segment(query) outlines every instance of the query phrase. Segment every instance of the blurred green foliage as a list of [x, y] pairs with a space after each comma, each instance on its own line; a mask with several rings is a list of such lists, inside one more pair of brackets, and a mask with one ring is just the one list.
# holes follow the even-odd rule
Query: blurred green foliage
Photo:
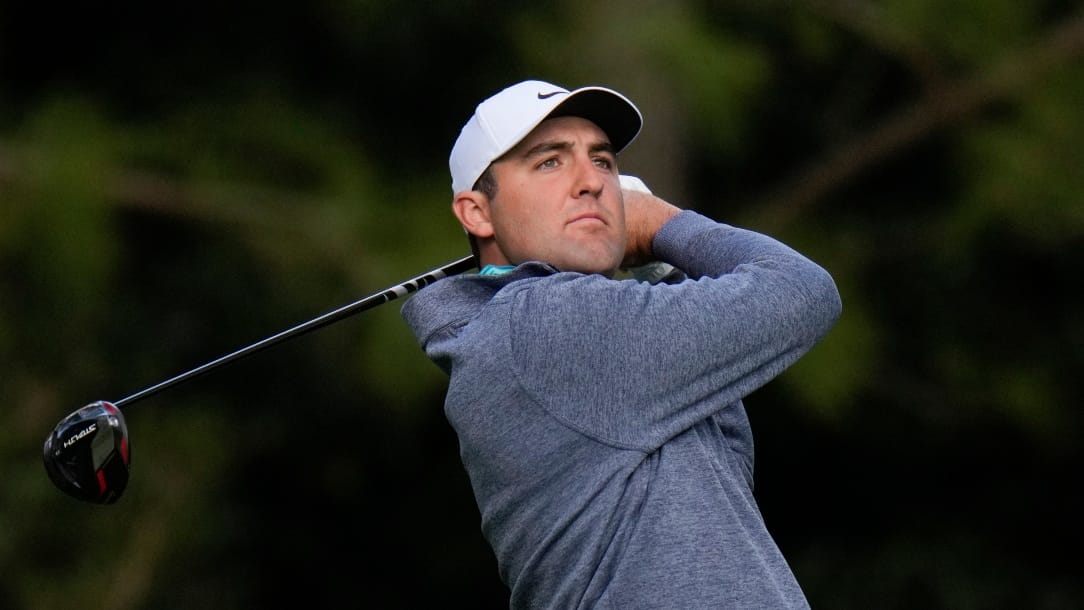
[[615, 86], [636, 101], [647, 118], [639, 141], [622, 157], [622, 167], [680, 206], [776, 235], [825, 265], [834, 274], [844, 298], [844, 316], [821, 346], [746, 402], [757, 434], [760, 507], [815, 608], [1080, 608], [1081, 417], [1084, 340], [1080, 278], [1084, 276], [1084, 105], [1084, 17], [1072, 3], [991, 1], [598, 2], [506, 3], [477, 0], [429, 5], [384, 1], [293, 4], [75, 7], [61, 15], [27, 1], [0, 6], [0, 384], [5, 402], [0, 421], [0, 608], [237, 608], [296, 602], [311, 607], [424, 607], [452, 602], [478, 608], [508, 606], [441, 408], [445, 377], [424, 356], [390, 304], [152, 398], [126, 411], [133, 445], [133, 477], [124, 498], [109, 508], [79, 504], [52, 488], [40, 463], [41, 441], [63, 415], [95, 399], [116, 399], [463, 255], [468, 245], [450, 213], [446, 157], [459, 128], [481, 98], [521, 78]]

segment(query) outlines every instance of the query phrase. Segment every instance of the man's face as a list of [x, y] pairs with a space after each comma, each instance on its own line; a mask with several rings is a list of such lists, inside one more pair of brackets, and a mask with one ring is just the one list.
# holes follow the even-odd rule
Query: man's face
[[626, 238], [625, 217], [615, 153], [605, 133], [590, 121], [577, 117], [561, 117], [546, 120], [492, 166], [498, 192], [489, 205], [494, 237], [501, 252], [511, 265], [533, 260], [549, 263], [561, 270], [613, 275], [625, 256]]

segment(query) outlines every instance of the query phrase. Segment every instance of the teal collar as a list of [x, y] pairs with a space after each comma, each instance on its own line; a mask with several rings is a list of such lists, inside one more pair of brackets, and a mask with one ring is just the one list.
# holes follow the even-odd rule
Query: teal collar
[[486, 276], [498, 276], [509, 272], [516, 268], [514, 265], [506, 265], [502, 266], [494, 265], [486, 265], [480, 270], [479, 275]]

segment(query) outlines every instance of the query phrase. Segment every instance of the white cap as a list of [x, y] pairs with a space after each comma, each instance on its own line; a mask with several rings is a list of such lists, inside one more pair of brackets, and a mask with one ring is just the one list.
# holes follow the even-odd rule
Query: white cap
[[471, 190], [477, 180], [491, 163], [516, 145], [546, 118], [560, 116], [576, 116], [590, 120], [606, 133], [615, 151], [620, 152], [637, 136], [642, 124], [642, 117], [635, 105], [620, 93], [603, 87], [585, 87], [571, 91], [543, 81], [529, 80], [508, 87], [479, 104], [470, 120], [465, 124], [453, 147], [449, 160], [453, 193]]

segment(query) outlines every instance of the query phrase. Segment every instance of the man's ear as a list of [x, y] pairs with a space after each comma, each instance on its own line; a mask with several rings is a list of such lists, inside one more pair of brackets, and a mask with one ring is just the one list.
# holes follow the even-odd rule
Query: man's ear
[[452, 204], [454, 214], [467, 232], [480, 238], [490, 238], [494, 233], [490, 217], [489, 198], [483, 193], [479, 191], [465, 191], [457, 194]]

